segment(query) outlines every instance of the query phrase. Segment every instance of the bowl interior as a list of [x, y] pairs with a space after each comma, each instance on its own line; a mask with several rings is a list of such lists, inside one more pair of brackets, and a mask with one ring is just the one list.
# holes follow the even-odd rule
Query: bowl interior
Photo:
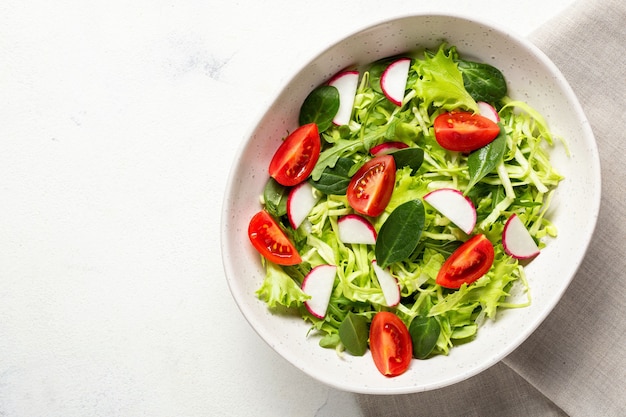
[[[223, 205], [221, 230], [224, 268], [231, 292], [242, 313], [259, 335], [276, 351], [295, 366], [316, 379], [339, 389], [361, 393], [384, 394], [418, 392], [442, 387], [468, 378], [496, 363], [522, 343], [553, 309], [567, 287], [583, 258], [595, 226], [600, 200], [600, 169], [595, 141], [588, 123], [574, 94], [556, 67], [535, 46], [492, 25], [454, 15], [416, 15], [384, 22], [358, 32], [326, 49], [303, 67], [287, 84], [244, 142], [232, 169]], [[551, 153], [553, 164], [566, 177], [555, 194], [549, 216], [559, 230], [559, 234], [526, 269], [532, 297], [531, 307], [500, 312], [496, 320], [484, 323], [474, 341], [452, 349], [449, 356], [440, 356], [424, 361], [413, 360], [410, 370], [398, 377], [386, 378], [377, 371], [368, 353], [364, 357], [338, 356], [333, 350], [321, 349], [316, 338], [307, 338], [308, 325], [300, 317], [273, 313], [254, 295], [264, 277], [257, 253], [248, 242], [247, 233], [248, 220], [260, 209], [259, 197], [268, 178], [267, 166], [283, 136], [296, 127], [300, 105], [311, 90], [344, 67], [368, 63], [378, 59], [425, 47], [436, 48], [443, 40], [456, 47], [463, 56], [488, 63], [500, 69], [507, 79], [510, 97], [528, 102], [544, 115], [553, 132], [566, 140], [570, 155], [561, 143], [557, 143]]]

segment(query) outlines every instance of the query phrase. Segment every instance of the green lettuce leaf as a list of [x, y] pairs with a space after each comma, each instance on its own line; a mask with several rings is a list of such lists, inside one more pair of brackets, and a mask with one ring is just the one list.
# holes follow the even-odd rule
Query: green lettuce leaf
[[281, 305], [287, 307], [295, 307], [300, 305], [311, 297], [304, 293], [296, 282], [278, 265], [266, 261], [266, 276], [261, 286], [256, 292], [257, 297], [266, 303], [271, 308]]
[[449, 49], [447, 54], [446, 44], [440, 46], [436, 54], [425, 54], [424, 60], [414, 60], [413, 69], [417, 72], [418, 76], [411, 87], [415, 89], [417, 95], [423, 99], [425, 103], [447, 110], [453, 110], [461, 108], [473, 111], [478, 112], [477, 104], [465, 88], [462, 74], [455, 61], [453, 54]]

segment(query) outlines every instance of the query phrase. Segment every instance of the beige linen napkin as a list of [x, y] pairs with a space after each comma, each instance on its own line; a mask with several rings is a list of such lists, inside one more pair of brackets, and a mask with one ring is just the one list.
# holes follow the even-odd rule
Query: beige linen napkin
[[582, 104], [597, 139], [602, 167], [602, 201], [597, 227], [588, 252], [576, 276], [555, 310], [528, 340], [500, 363], [467, 381], [435, 391], [411, 395], [393, 396], [358, 396], [357, 400], [365, 416], [603, 416], [626, 416], [626, 3], [622, 0], [579, 1], [529, 38], [554, 61], [568, 80]]
[[571, 415], [590, 416], [626, 416], [626, 3], [622, 0], [603, 0], [594, 2], [579, 1], [571, 12], [561, 17], [533, 35], [531, 40], [547, 54], [563, 72], [577, 94], [591, 123], [598, 145], [602, 168], [602, 201], [597, 227], [588, 252], [579, 271], [559, 305], [532, 337], [504, 361], [508, 365]]

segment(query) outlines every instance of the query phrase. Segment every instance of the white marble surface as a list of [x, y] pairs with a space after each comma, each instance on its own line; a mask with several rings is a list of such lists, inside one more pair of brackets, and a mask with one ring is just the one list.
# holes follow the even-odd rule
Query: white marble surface
[[0, 416], [313, 416], [361, 416], [355, 397], [315, 382], [276, 355], [249, 327], [230, 296], [222, 268], [219, 240], [220, 208], [229, 168], [241, 141], [281, 86], [281, 82], [327, 44], [372, 23], [413, 12], [448, 11], [489, 19], [522, 35], [529, 34], [570, 5], [573, 0], [508, 2], [489, 0], [433, 2], [401, 1], [329, 1], [305, 2], [284, 0], [216, 2], [198, 1], [7, 1], [0, 3], [0, 317]]

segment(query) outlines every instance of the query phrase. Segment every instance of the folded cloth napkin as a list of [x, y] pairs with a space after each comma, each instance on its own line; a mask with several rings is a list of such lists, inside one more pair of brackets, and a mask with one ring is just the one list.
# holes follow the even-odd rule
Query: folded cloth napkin
[[588, 252], [578, 272], [559, 305], [532, 337], [504, 361], [508, 365], [569, 414], [577, 416], [626, 416], [626, 205], [626, 24], [626, 3], [622, 0], [603, 0], [593, 2], [579, 1], [571, 11], [535, 33], [531, 40], [550, 57], [561, 70], [581, 101], [597, 140], [601, 162], [602, 180], [602, 201], [597, 227]]
[[626, 50], [626, 3], [622, 0], [599, 0], [592, 2], [580, 0], [569, 9], [530, 36], [531, 41], [550, 57], [560, 69], [576, 93], [592, 126], [598, 145], [602, 168], [602, 199], [598, 223], [587, 254], [577, 274], [555, 310], [529, 339], [500, 363], [473, 378], [446, 388], [419, 394], [395, 396], [358, 396], [357, 400], [365, 416], [603, 416], [626, 416]]

